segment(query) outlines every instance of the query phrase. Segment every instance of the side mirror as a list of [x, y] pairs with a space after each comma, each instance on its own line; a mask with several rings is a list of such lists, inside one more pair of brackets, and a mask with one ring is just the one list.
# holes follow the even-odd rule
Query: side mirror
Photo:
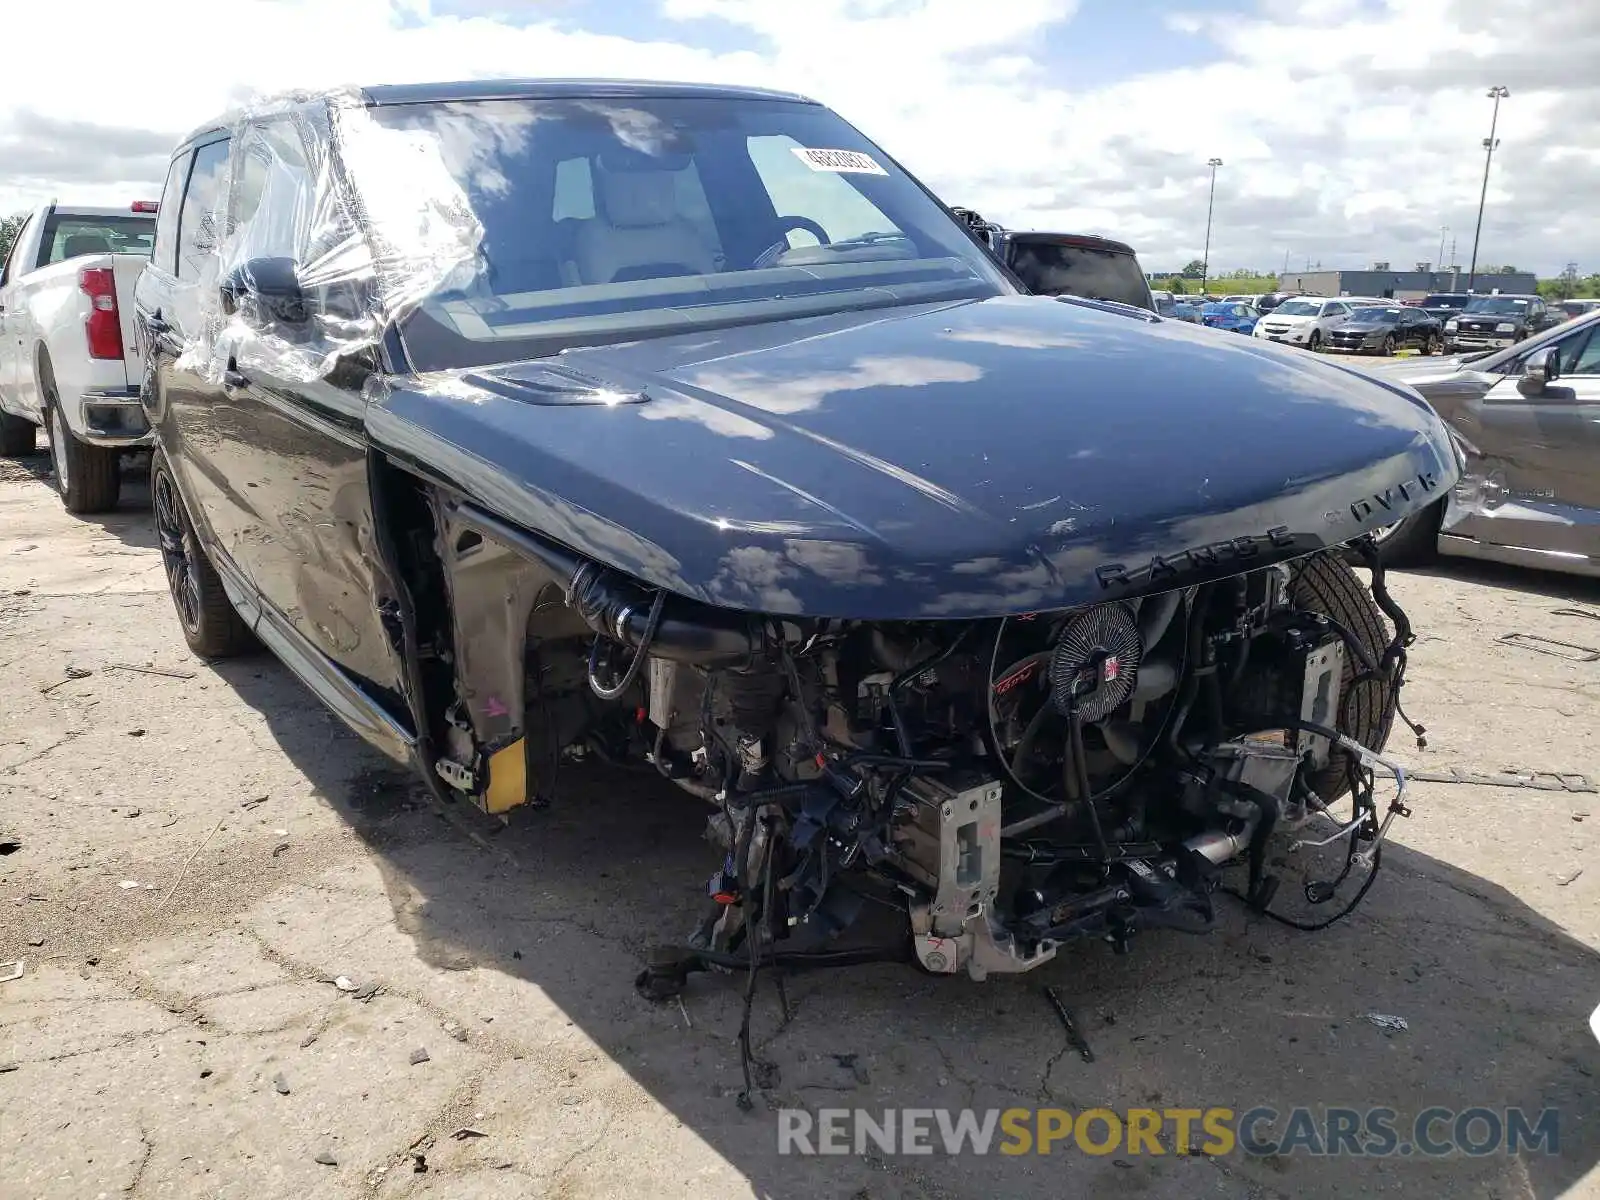
[[286, 258], [256, 258], [232, 269], [220, 284], [222, 310], [229, 315], [237, 313], [252, 327], [261, 328], [276, 324], [299, 325], [309, 320], [309, 310], [298, 278], [297, 263]]
[[1558, 348], [1554, 346], [1546, 346], [1533, 351], [1524, 362], [1522, 373], [1517, 383], [1517, 388], [1522, 395], [1532, 398], [1541, 395], [1551, 383], [1559, 377]]

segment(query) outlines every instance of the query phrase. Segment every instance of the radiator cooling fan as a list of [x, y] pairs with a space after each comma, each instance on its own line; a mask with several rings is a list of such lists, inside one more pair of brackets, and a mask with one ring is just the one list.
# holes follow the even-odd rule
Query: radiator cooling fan
[[1049, 679], [1052, 703], [1061, 715], [1070, 716], [1074, 711], [1085, 724], [1103, 721], [1129, 700], [1134, 692], [1143, 649], [1135, 619], [1125, 604], [1114, 603], [1095, 606], [1069, 618], [1058, 639], [1050, 660]]
[[[1026, 618], [1005, 624], [997, 635], [993, 664], [1010, 663], [998, 672], [991, 667], [990, 702], [990, 736], [1010, 778], [1038, 800], [1061, 795], [1075, 725], [1081, 735], [1086, 733], [1090, 772], [1101, 779], [1105, 770], [1125, 770], [1138, 756], [1138, 735], [1130, 737], [1115, 718], [1135, 696], [1146, 647], [1134, 605], [1114, 601], [1070, 613], [1043, 629], [1044, 622]], [[1152, 631], [1158, 641], [1165, 624], [1158, 622]]]

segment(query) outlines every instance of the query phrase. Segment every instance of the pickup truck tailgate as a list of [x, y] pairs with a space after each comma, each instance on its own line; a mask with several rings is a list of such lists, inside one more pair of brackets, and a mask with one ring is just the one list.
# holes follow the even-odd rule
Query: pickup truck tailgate
[[109, 256], [113, 265], [123, 350], [125, 380], [128, 386], [137, 386], [142, 379], [143, 367], [136, 348], [134, 298], [137, 281], [148, 261], [144, 256], [131, 254], [117, 254]]

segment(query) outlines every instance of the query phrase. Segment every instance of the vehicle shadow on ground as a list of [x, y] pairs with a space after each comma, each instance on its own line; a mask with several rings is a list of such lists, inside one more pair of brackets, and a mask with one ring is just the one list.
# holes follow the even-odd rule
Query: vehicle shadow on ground
[[[117, 507], [110, 512], [90, 514], [71, 514], [71, 519], [91, 528], [99, 528], [131, 547], [156, 548], [158, 541], [152, 516], [149, 482], [148, 455], [125, 455], [122, 466], [122, 482]], [[0, 482], [32, 480], [55, 495], [55, 486], [52, 462], [48, 449], [40, 448], [30, 455], [0, 459]]]
[[1438, 557], [1424, 566], [1405, 569], [1408, 573], [1469, 582], [1507, 592], [1544, 596], [1552, 599], [1591, 606], [1600, 606], [1600, 579], [1456, 557]]
[[[467, 809], [453, 831], [430, 810], [420, 785], [336, 725], [281, 666], [264, 657], [216, 665], [216, 670], [266, 721], [278, 744], [372, 851], [386, 880], [397, 921], [430, 966], [500, 973], [536, 987], [660, 1104], [744, 1176], [755, 1195], [852, 1198], [1101, 1195], [1335, 1196], [1395, 1187], [1412, 1194], [1559, 1196], [1600, 1161], [1600, 1122], [1591, 1103], [1600, 1054], [1585, 1022], [1600, 998], [1600, 956], [1496, 884], [1394, 844], [1371, 896], [1350, 920], [1317, 935], [1288, 930], [1222, 901], [1220, 928], [1210, 937], [1146, 934], [1124, 958], [1095, 943], [1074, 948], [1034, 973], [976, 984], [885, 964], [798, 975], [786, 980], [791, 1019], [784, 1026], [770, 981], [758, 988], [753, 1029], [758, 1055], [773, 1068], [752, 1112], [740, 1110], [737, 1042], [744, 976], [693, 976], [680, 1008], [640, 999], [632, 983], [651, 945], [680, 941], [704, 910], [704, 884], [720, 857], [703, 839], [706, 806], [652, 776], [573, 768], [557, 781], [549, 808], [518, 811], [503, 829]], [[1559, 1152], [1446, 1159], [1156, 1156], [1059, 1154], [1054, 1162], [996, 1157], [797, 1158], [778, 1155], [776, 1107], [1106, 1108], [1329, 1106], [1392, 1106], [1406, 1124], [1424, 1106], [1559, 1109]], [[1093, 1063], [1070, 1051], [1040, 985], [1060, 987], [1094, 1049]], [[473, 1148], [436, 1147], [436, 1169], [478, 1170]], [[546, 1034], [501, 1010], [497, 1026], [534, 1045]], [[1409, 1030], [1384, 1030], [1366, 1017], [1373, 1012], [1404, 1016]]]

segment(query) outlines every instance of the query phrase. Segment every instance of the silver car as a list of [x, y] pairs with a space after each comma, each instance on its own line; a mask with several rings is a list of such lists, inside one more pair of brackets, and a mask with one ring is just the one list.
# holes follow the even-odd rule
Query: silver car
[[1366, 368], [1376, 376], [1410, 385], [1425, 396], [1454, 433], [1466, 463], [1460, 483], [1439, 503], [1378, 533], [1384, 554], [1391, 562], [1414, 561], [1435, 552], [1600, 577], [1600, 311], [1546, 330], [1510, 347], [1461, 356], [1402, 360]]

